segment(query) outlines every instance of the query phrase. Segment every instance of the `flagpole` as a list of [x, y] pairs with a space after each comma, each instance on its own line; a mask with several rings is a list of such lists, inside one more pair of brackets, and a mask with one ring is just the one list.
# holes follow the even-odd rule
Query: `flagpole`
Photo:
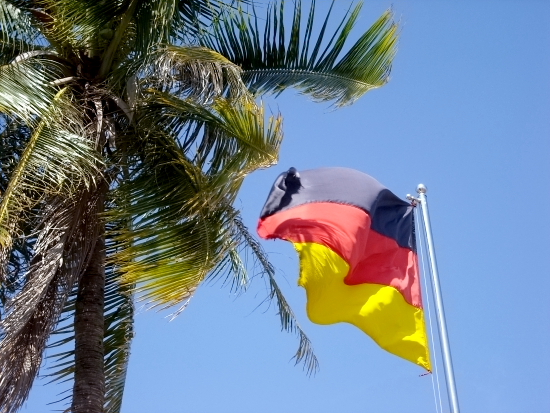
[[445, 370], [449, 402], [451, 409], [451, 413], [459, 413], [458, 399], [457, 394], [451, 355], [446, 325], [444, 310], [436, 260], [434, 246], [428, 209], [428, 204], [426, 195], [427, 189], [425, 185], [419, 184], [416, 191], [419, 195], [428, 246], [429, 258], [431, 270], [431, 277], [437, 315], [440, 337], [440, 341], [443, 358], [443, 362]]

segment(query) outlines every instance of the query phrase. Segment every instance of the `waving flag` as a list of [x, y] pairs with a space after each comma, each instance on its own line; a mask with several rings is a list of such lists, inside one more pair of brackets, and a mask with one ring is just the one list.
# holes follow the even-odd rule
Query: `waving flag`
[[300, 257], [300, 276], [298, 284], [305, 288], [307, 296], [307, 312], [311, 321], [320, 324], [347, 322], [361, 329], [387, 351], [419, 365], [427, 370], [431, 369], [420, 287], [414, 233], [413, 207], [396, 196], [372, 177], [356, 170], [344, 168], [323, 168], [298, 172], [292, 168], [277, 178], [261, 213], [258, 229], [259, 236], [267, 239], [280, 238], [293, 243]]

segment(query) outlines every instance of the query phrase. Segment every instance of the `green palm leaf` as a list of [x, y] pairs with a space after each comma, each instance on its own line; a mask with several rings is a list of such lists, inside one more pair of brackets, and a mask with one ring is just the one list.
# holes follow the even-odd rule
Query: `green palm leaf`
[[135, 24], [136, 30], [136, 48], [140, 54], [146, 54], [154, 47], [160, 44], [165, 44], [170, 42], [172, 36], [174, 19], [173, 16], [177, 13], [178, 1], [174, 0], [160, 0], [151, 2], [143, 2], [136, 12]]
[[[232, 248], [231, 222], [233, 210], [227, 207], [235, 197], [245, 175], [258, 167], [267, 167], [275, 161], [281, 138], [280, 120], [272, 119], [267, 127], [264, 123], [264, 111], [249, 100], [216, 99], [208, 107], [190, 99], [181, 99], [164, 92], [149, 90], [149, 99], [138, 108], [140, 129], [149, 131], [138, 145], [143, 155], [143, 164], [135, 173], [130, 183], [122, 185], [120, 197], [131, 201], [114, 214], [114, 219], [133, 222], [132, 228], [120, 233], [117, 240], [126, 247], [115, 256], [127, 283], [136, 283], [147, 299], [163, 304], [176, 304], [188, 298], [199, 284], [224, 258]], [[204, 161], [192, 162], [172, 132], [189, 123], [197, 123], [213, 133], [210, 138], [225, 143], [223, 149], [210, 156], [208, 151], [200, 149], [200, 142], [195, 150], [197, 156], [207, 158], [216, 167], [203, 171]]]
[[[3, 251], [10, 250], [12, 242], [12, 234], [16, 232], [17, 222], [23, 212], [27, 211], [43, 199], [49, 196], [63, 195], [69, 198], [83, 186], [90, 186], [99, 172], [98, 167], [102, 162], [86, 138], [82, 137], [84, 130], [77, 134], [79, 123], [78, 114], [74, 113], [74, 109], [67, 100], [63, 100], [65, 89], [56, 95], [50, 107], [36, 127], [13, 173], [8, 187], [2, 197], [0, 205], [0, 246]], [[2, 252], [0, 266], [4, 268], [6, 255]]]
[[62, 72], [60, 65], [48, 59], [31, 58], [22, 60], [17, 59], [8, 64], [0, 66], [0, 111], [25, 122], [29, 126], [35, 125], [36, 119], [40, 117], [48, 110], [57, 90], [52, 86], [52, 82], [58, 79]]
[[[7, 300], [12, 297], [15, 292], [19, 291], [24, 282], [23, 276], [28, 269], [29, 263], [33, 254], [33, 245], [36, 239], [34, 232], [32, 223], [30, 222], [25, 225], [21, 225], [20, 230], [23, 236], [15, 239], [13, 247], [8, 262], [5, 278], [5, 283], [0, 283], [0, 308], [2, 313]], [[30, 138], [31, 132], [28, 127], [22, 126], [6, 115], [0, 115], [0, 123], [3, 128], [0, 138], [0, 194], [5, 192], [9, 184], [11, 178], [24, 149]]]
[[51, 44], [60, 47], [70, 47], [76, 50], [84, 46], [88, 49], [89, 58], [97, 54], [108, 45], [112, 35], [108, 35], [108, 31], [114, 29], [113, 24], [124, 12], [123, 1], [105, 1], [83, 0], [79, 1], [65, 0], [40, 0], [40, 11], [33, 9], [36, 20], [40, 22], [41, 31]]
[[[216, 175], [218, 184], [222, 178], [228, 183], [241, 182], [242, 178], [255, 169], [268, 167], [276, 163], [278, 149], [282, 139], [282, 119], [271, 117], [267, 125], [264, 124], [264, 110], [262, 106], [258, 106], [252, 101], [217, 98], [208, 106], [198, 104], [194, 99], [181, 99], [169, 94], [152, 90], [148, 108], [149, 112], [142, 119], [148, 123], [155, 122], [166, 125], [167, 130], [182, 131], [186, 129], [191, 132], [181, 136], [180, 147], [189, 149], [187, 153], [194, 153], [194, 163], [207, 170], [210, 176]], [[230, 164], [230, 169], [235, 175], [224, 177], [221, 171], [227, 172]], [[192, 145], [197, 146], [191, 151]], [[199, 134], [200, 129], [204, 134]]]
[[8, 49], [23, 51], [31, 50], [38, 46], [36, 43], [40, 36], [40, 32], [36, 29], [32, 23], [30, 15], [27, 11], [6, 0], [0, 0], [0, 37], [3, 53]]
[[129, 188], [125, 188], [135, 201], [132, 206], [118, 212], [117, 217], [130, 215], [134, 219], [133, 228], [119, 232], [115, 237], [123, 249], [115, 255], [115, 264], [119, 266], [125, 282], [131, 284], [137, 283], [137, 291], [144, 294], [144, 298], [163, 305], [175, 305], [189, 298], [193, 293], [198, 285], [222, 258], [227, 250], [225, 239], [228, 233], [224, 229], [224, 224], [227, 220], [226, 211], [211, 204], [206, 199], [202, 208], [197, 208], [188, 202], [189, 199], [199, 200], [202, 194], [208, 199], [210, 193], [202, 187], [207, 185], [201, 172], [174, 162], [166, 165], [155, 165], [149, 173], [145, 173], [134, 181]]
[[[382, 86], [387, 82], [397, 44], [397, 27], [392, 21], [391, 11], [384, 13], [344, 54], [344, 47], [361, 9], [361, 2], [345, 17], [328, 41], [324, 44], [330, 13], [326, 16], [318, 35], [314, 35], [315, 2], [313, 0], [306, 23], [302, 22], [301, 0], [296, 2], [289, 37], [285, 37], [284, 10], [284, 0], [269, 7], [264, 30], [260, 31], [258, 24], [259, 19], [253, 10], [254, 18], [242, 10], [238, 13], [229, 14], [215, 27], [213, 36], [204, 38], [203, 43], [207, 46], [218, 51], [230, 60], [243, 68], [243, 79], [256, 94], [271, 93], [279, 93], [289, 87], [294, 87], [318, 101], [327, 101], [334, 100], [337, 106], [349, 104], [370, 90]], [[304, 24], [306, 29], [302, 37], [301, 31]]]
[[196, 44], [196, 37], [210, 26], [212, 21], [218, 18], [224, 10], [230, 10], [235, 8], [234, 4], [241, 3], [248, 3], [248, 1], [238, 0], [188, 0], [184, 1], [172, 0], [155, 0], [157, 1], [142, 2], [136, 11], [135, 18], [136, 40], [135, 47], [143, 55], [149, 53], [151, 49], [161, 44], [173, 43], [178, 44]]
[[171, 17], [171, 41], [176, 44], [196, 44], [199, 36], [207, 30], [208, 30], [212, 23], [220, 17], [224, 10], [232, 10], [236, 9], [243, 4], [251, 4], [252, 0], [188, 0], [184, 1], [178, 1], [175, 3], [176, 11]]

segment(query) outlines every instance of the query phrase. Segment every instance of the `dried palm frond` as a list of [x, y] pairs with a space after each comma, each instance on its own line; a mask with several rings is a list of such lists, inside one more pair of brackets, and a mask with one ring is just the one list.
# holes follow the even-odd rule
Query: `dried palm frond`
[[191, 97], [199, 103], [211, 103], [213, 99], [222, 96], [227, 90], [233, 99], [245, 98], [252, 99], [247, 88], [241, 79], [242, 69], [214, 50], [203, 47], [184, 47], [168, 45], [151, 54], [150, 63], [143, 69], [143, 76], [146, 80], [144, 86], [154, 88], [181, 98], [186, 97]]
[[0, 343], [0, 396], [2, 412], [11, 412], [17, 410], [26, 399], [40, 366], [47, 339], [57, 323], [68, 296], [87, 265], [89, 257], [98, 236], [97, 213], [97, 201], [85, 188], [78, 199], [61, 197], [51, 198], [42, 212], [42, 222], [39, 227], [41, 231], [35, 245], [35, 251], [24, 288], [6, 306], [6, 315], [0, 322], [0, 332], [2, 339]]

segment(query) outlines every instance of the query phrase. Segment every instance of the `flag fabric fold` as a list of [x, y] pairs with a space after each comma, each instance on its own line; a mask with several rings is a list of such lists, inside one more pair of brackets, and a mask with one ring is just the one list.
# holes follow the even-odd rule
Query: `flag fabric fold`
[[422, 302], [414, 232], [413, 206], [399, 198], [373, 178], [361, 172], [346, 168], [321, 168], [299, 172], [293, 167], [276, 179], [260, 216], [257, 234], [266, 239], [282, 239], [292, 242], [300, 257], [300, 276], [298, 284], [305, 288], [307, 297], [307, 312], [311, 321], [320, 324], [347, 322], [361, 329], [385, 350], [419, 365], [431, 372], [431, 368]]

